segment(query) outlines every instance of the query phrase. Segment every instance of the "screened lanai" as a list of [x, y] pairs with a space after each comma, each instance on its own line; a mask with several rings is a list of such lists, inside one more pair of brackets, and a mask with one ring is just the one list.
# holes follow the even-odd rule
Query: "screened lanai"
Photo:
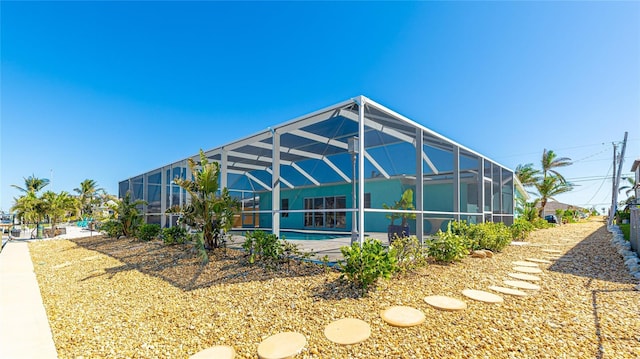
[[[242, 208], [234, 221], [235, 230], [261, 229], [279, 234], [288, 230], [351, 236], [361, 241], [372, 233], [386, 233], [391, 222], [387, 217], [392, 213], [407, 216], [410, 232], [421, 238], [445, 228], [450, 220], [464, 220], [474, 223], [490, 221], [512, 224], [514, 215], [514, 180], [513, 171], [363, 96], [359, 96], [262, 131], [242, 139], [205, 151], [206, 157], [221, 164], [220, 186], [228, 188], [231, 194], [241, 202]], [[185, 159], [119, 182], [120, 197], [130, 190], [134, 199], [144, 199], [148, 203], [143, 209], [147, 223], [157, 223], [164, 227], [176, 225], [177, 215], [164, 214], [167, 208], [188, 202], [187, 193], [173, 183], [173, 178], [189, 176]], [[410, 188], [414, 210], [388, 210]]]

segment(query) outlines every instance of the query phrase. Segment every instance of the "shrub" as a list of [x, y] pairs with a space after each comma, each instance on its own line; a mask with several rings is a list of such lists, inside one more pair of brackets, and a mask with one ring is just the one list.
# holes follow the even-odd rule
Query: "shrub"
[[425, 266], [428, 264], [427, 260], [428, 254], [425, 248], [424, 249], [416, 236], [406, 236], [401, 238], [396, 237], [391, 246], [394, 250], [398, 271], [403, 273], [417, 269]]
[[510, 227], [512, 240], [519, 239], [523, 240], [527, 238], [530, 233], [535, 229], [534, 225], [530, 222], [523, 218], [517, 218], [514, 222], [512, 226]]
[[116, 220], [110, 220], [101, 224], [100, 229], [103, 232], [110, 238], [118, 238], [124, 234], [123, 231], [122, 224], [120, 221]]
[[172, 226], [174, 227], [166, 228], [162, 229], [162, 239], [164, 243], [169, 245], [174, 244], [182, 244], [186, 242], [187, 238], [187, 231], [185, 228], [178, 226]]
[[160, 225], [156, 224], [143, 224], [138, 228], [137, 232], [138, 238], [143, 241], [149, 241], [154, 239], [158, 237], [158, 236], [161, 232], [161, 228]]
[[511, 241], [512, 235], [510, 229], [502, 223], [486, 222], [484, 223], [476, 224], [470, 228], [469, 235], [471, 238], [471, 242], [474, 247], [470, 248], [474, 250], [479, 249], [487, 249], [496, 252], [502, 251]]
[[553, 224], [548, 223], [547, 221], [542, 218], [538, 217], [536, 217], [531, 222], [533, 225], [535, 229], [542, 229], [549, 228], [553, 227]]
[[247, 253], [249, 257], [248, 262], [253, 265], [257, 261], [262, 262], [269, 267], [274, 267], [280, 264], [285, 263], [289, 264], [290, 260], [294, 258], [299, 258], [306, 259], [314, 255], [313, 253], [303, 252], [299, 249], [297, 245], [285, 240], [279, 240], [275, 234], [258, 231], [247, 232], [242, 247]]
[[429, 256], [438, 261], [447, 262], [458, 261], [465, 257], [469, 252], [467, 248], [468, 246], [464, 237], [456, 234], [451, 230], [451, 223], [446, 232], [438, 231], [435, 238], [428, 243], [427, 249]]
[[383, 247], [380, 241], [368, 237], [363, 243], [361, 248], [357, 241], [350, 246], [344, 246], [340, 248], [342, 254], [345, 262], [341, 262], [339, 266], [342, 273], [340, 278], [344, 278], [361, 288], [363, 295], [366, 295], [371, 285], [375, 284], [379, 278], [389, 279], [393, 273], [397, 271], [397, 267], [395, 251], [392, 246], [388, 250]]

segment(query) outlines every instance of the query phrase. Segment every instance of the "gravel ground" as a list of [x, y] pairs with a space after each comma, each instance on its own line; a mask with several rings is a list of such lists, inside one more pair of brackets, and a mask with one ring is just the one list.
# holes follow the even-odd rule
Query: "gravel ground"
[[[296, 331], [305, 335], [308, 343], [299, 358], [640, 358], [640, 292], [633, 290], [637, 283], [626, 270], [620, 257], [610, 244], [611, 236], [600, 220], [537, 231], [530, 236], [527, 247], [513, 245], [491, 258], [469, 258], [452, 265], [432, 264], [419, 272], [381, 282], [378, 290], [360, 299], [352, 289], [338, 281], [339, 274], [311, 264], [295, 264], [276, 272], [249, 266], [241, 253], [230, 250], [219, 254], [205, 268], [199, 265], [194, 253], [179, 247], [167, 247], [157, 242], [142, 243], [124, 239], [83, 238], [29, 243], [30, 249], [58, 353], [60, 358], [185, 358], [213, 345], [231, 345], [240, 358], [256, 358], [257, 345], [267, 337], [282, 331]], [[466, 288], [485, 290], [491, 285], [507, 286], [502, 282], [512, 270], [512, 262], [531, 257], [548, 259], [552, 256], [545, 249], [561, 250], [562, 256], [552, 264], [540, 264], [541, 290], [523, 298], [504, 295], [503, 304], [486, 304], [463, 297], [461, 291]], [[359, 318], [370, 324], [372, 336], [360, 344], [342, 346], [331, 342], [323, 336], [324, 326], [345, 316]], [[412, 306], [423, 311], [427, 318], [423, 324], [409, 328], [391, 327], [381, 320], [379, 311], [394, 305]], [[430, 295], [446, 295], [466, 301], [468, 309], [458, 312], [439, 311], [426, 304], [422, 298]]]

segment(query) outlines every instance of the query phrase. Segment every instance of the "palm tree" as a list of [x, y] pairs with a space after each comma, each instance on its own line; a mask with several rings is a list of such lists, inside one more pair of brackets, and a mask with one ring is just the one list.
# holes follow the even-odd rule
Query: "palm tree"
[[540, 176], [540, 171], [534, 168], [532, 162], [524, 165], [518, 165], [516, 168], [515, 173], [518, 179], [523, 186], [527, 187], [534, 186], [540, 179], [539, 174]]
[[219, 187], [220, 164], [216, 162], [209, 162], [203, 151], [200, 149], [200, 164], [192, 159], [187, 160], [193, 179], [174, 178], [174, 183], [186, 190], [190, 195], [190, 202], [181, 208], [171, 208], [169, 212], [180, 212], [184, 223], [203, 231], [204, 248], [218, 248], [221, 244], [216, 233], [216, 228], [230, 228], [234, 212], [239, 206], [237, 200], [230, 197], [228, 191], [223, 190], [221, 198], [215, 197]]
[[10, 210], [14, 211], [21, 222], [26, 224], [35, 223], [37, 228], [40, 223], [46, 214], [47, 210], [47, 204], [42, 199], [37, 197], [35, 191], [28, 191], [26, 194], [16, 199], [14, 197], [14, 204]]
[[73, 197], [67, 192], [63, 191], [58, 194], [52, 191], [48, 191], [42, 194], [41, 199], [44, 203], [47, 215], [49, 218], [53, 232], [55, 232], [57, 224], [68, 214], [76, 212], [79, 207], [79, 203], [77, 199]]
[[50, 183], [49, 179], [35, 177], [35, 174], [26, 178], [23, 177], [25, 183], [24, 188], [17, 185], [10, 185], [24, 193], [32, 192], [36, 193], [46, 186]]
[[540, 196], [540, 216], [542, 217], [546, 205], [549, 199], [555, 199], [554, 197], [560, 194], [568, 192], [573, 189], [573, 185], [567, 182], [559, 176], [549, 176], [544, 178], [538, 183], [536, 184], [536, 188]]
[[567, 157], [558, 158], [556, 154], [553, 150], [548, 150], [544, 149], [541, 162], [543, 178], [543, 182], [548, 176], [555, 176], [562, 182], [566, 182], [565, 178], [557, 171], [556, 172], [555, 168], [564, 167], [568, 166], [572, 164], [571, 159]]
[[93, 205], [96, 204], [95, 199], [99, 191], [105, 191], [101, 188], [98, 188], [97, 181], [90, 179], [86, 179], [81, 182], [79, 188], [74, 188], [74, 191], [79, 194], [79, 198], [81, 205], [81, 215], [92, 215], [93, 209]]
[[626, 189], [625, 193], [628, 197], [638, 186], [634, 178], [628, 177], [624, 177], [624, 178], [628, 183], [627, 185], [620, 187], [618, 191], [621, 192]]

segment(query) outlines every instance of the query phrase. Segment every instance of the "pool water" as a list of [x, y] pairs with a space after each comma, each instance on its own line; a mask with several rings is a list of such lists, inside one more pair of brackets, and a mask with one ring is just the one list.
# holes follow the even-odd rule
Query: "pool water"
[[[287, 231], [280, 231], [280, 238], [288, 240], [322, 240], [333, 239], [343, 237], [349, 237], [351, 234], [341, 234], [325, 233], [317, 232], [309, 233], [305, 232]], [[231, 233], [239, 235], [245, 235], [246, 231], [234, 231]]]

